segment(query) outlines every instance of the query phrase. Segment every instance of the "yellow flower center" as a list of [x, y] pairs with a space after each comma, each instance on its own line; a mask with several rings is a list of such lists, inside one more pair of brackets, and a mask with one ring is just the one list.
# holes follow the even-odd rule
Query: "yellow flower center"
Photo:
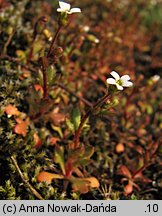
[[120, 79], [115, 82], [121, 86], [122, 86], [122, 80]]

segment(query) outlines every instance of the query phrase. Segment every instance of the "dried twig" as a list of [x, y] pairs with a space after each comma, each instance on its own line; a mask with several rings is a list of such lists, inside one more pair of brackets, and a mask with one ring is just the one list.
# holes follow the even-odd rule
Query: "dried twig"
[[8, 39], [4, 46], [3, 51], [4, 55], [7, 51], [7, 48], [11, 41], [16, 31], [15, 29], [14, 29], [11, 34], [10, 34]]
[[36, 190], [28, 181], [24, 176], [20, 169], [20, 168], [14, 156], [11, 156], [11, 159], [15, 166], [21, 178], [24, 183], [25, 184], [26, 184], [32, 193], [40, 200], [45, 200], [43, 198]]

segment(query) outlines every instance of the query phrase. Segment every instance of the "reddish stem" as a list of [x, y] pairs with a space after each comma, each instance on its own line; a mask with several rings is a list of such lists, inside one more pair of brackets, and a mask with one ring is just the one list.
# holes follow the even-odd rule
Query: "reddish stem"
[[90, 108], [87, 112], [82, 118], [79, 126], [76, 132], [75, 131], [74, 140], [74, 148], [78, 148], [79, 146], [79, 138], [83, 127], [85, 122], [86, 122], [87, 118], [89, 117], [93, 110], [97, 109], [96, 108], [107, 100], [109, 99], [107, 98], [111, 97], [107, 94], [105, 96], [95, 103], [92, 107], [93, 108]]
[[34, 47], [35, 39], [36, 39], [35, 37], [32, 41], [31, 45], [30, 54], [29, 52], [28, 62], [32, 59], [33, 55]]
[[46, 72], [43, 68], [43, 86], [44, 94], [44, 98], [47, 98], [48, 94], [47, 87], [47, 79]]
[[135, 171], [133, 175], [132, 174], [132, 179], [134, 179], [136, 175], [140, 173], [146, 169], [150, 164], [150, 163], [143, 165], [142, 167]]
[[[150, 160], [143, 165], [142, 167], [135, 171], [133, 175], [132, 174], [132, 178], [133, 178], [139, 173], [143, 171], [154, 162], [152, 161], [156, 156], [158, 150], [162, 144], [162, 143], [160, 143], [154, 153], [150, 155]], [[158, 139], [157, 142], [161, 140], [159, 139]]]
[[54, 36], [52, 41], [48, 52], [47, 57], [48, 58], [52, 52], [52, 50], [57, 38], [62, 26], [60, 24]]

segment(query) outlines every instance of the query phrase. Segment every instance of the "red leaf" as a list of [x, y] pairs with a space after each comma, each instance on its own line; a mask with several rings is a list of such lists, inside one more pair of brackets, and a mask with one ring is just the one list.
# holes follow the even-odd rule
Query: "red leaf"
[[138, 172], [134, 175], [134, 179], [139, 179], [143, 178], [143, 176], [142, 172]]
[[124, 165], [123, 164], [120, 168], [120, 171], [122, 175], [130, 179], [131, 179], [132, 176], [131, 173], [128, 168]]
[[56, 113], [50, 112], [52, 113], [48, 114], [49, 119], [54, 123], [54, 125], [58, 126], [63, 122], [65, 121], [65, 114], [61, 113]]
[[37, 84], [35, 84], [34, 87], [36, 91], [40, 91], [41, 93], [42, 95], [44, 91], [41, 85]]
[[35, 143], [34, 147], [37, 148], [41, 147], [42, 143], [41, 139], [39, 137], [35, 132], [34, 134], [34, 143]]
[[4, 111], [7, 115], [11, 115], [12, 116], [13, 115], [18, 116], [20, 113], [17, 108], [10, 104], [7, 106], [6, 107]]
[[55, 137], [51, 137], [50, 139], [50, 143], [51, 145], [55, 145], [57, 142], [57, 141], [61, 140], [59, 138]]
[[121, 153], [124, 152], [125, 148], [123, 143], [118, 143], [115, 148], [115, 149], [117, 153]]
[[48, 172], [43, 171], [39, 173], [37, 177], [37, 181], [40, 182], [44, 182], [51, 183], [53, 179], [62, 179], [65, 177], [63, 175], [50, 173]]
[[124, 188], [124, 193], [126, 196], [133, 192], [133, 187], [131, 182], [129, 182]]
[[87, 177], [89, 178], [85, 178], [83, 179], [89, 181], [89, 186], [92, 188], [98, 188], [100, 185], [98, 180], [96, 179], [98, 178], [92, 177]]
[[27, 132], [28, 123], [27, 122], [22, 120], [19, 118], [16, 119], [17, 123], [13, 130], [16, 134], [22, 135], [24, 138], [26, 136]]

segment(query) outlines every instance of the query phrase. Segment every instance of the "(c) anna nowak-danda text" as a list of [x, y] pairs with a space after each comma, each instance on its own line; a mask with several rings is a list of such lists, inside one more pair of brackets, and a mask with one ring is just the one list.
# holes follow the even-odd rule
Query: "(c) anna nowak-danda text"
[[99, 204], [101, 205], [93, 205], [89, 203], [89, 204], [78, 205], [80, 204], [72, 205], [61, 205], [49, 204], [46, 206], [45, 204], [44, 206], [42, 205], [39, 206], [35, 205], [29, 205], [21, 204], [19, 208], [18, 212], [26, 212], [30, 213], [39, 212], [48, 212], [46, 213], [55, 212], [90, 212], [96, 212], [100, 213], [109, 212], [116, 212], [116, 206], [110, 204], [106, 205], [104, 205], [104, 203]]

